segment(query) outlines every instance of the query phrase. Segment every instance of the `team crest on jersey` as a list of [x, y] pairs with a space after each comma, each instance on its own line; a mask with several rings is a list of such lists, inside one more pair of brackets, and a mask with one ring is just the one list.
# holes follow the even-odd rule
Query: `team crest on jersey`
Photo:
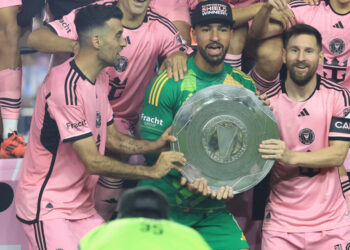
[[115, 66], [115, 69], [119, 72], [124, 72], [126, 69], [128, 65], [128, 61], [127, 57], [123, 56], [121, 56], [119, 60], [119, 64]]
[[330, 42], [329, 47], [330, 50], [333, 55], [339, 55], [343, 53], [345, 49], [345, 44], [343, 40], [339, 38], [336, 38], [334, 39]]
[[96, 111], [96, 128], [100, 128], [101, 124], [101, 113], [98, 111]]
[[315, 138], [315, 136], [314, 132], [310, 129], [309, 128], [306, 128], [302, 129], [299, 133], [299, 138], [300, 142], [304, 144], [305, 145], [309, 145], [314, 142]]

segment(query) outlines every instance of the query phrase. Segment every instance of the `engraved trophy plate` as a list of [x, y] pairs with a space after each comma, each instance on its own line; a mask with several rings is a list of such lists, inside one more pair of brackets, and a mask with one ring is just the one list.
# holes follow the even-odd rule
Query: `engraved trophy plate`
[[264, 160], [258, 152], [258, 146], [264, 139], [279, 139], [278, 127], [272, 112], [252, 91], [238, 86], [219, 84], [201, 90], [191, 97], [181, 106], [174, 119], [171, 134], [177, 137], [178, 141], [171, 144], [171, 149], [184, 153], [187, 160], [186, 166], [182, 167], [182, 174], [191, 182], [198, 178], [205, 178], [208, 182], [209, 187], [213, 190], [217, 190], [222, 186], [232, 186], [235, 194], [248, 190], [260, 182], [268, 173], [274, 164], [274, 160]]

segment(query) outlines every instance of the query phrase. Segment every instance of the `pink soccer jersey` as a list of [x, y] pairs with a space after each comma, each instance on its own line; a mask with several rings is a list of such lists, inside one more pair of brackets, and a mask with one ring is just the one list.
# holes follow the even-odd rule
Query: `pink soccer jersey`
[[[329, 230], [350, 225], [350, 219], [342, 191], [337, 167], [319, 169], [305, 168], [286, 164], [276, 161], [271, 173], [271, 180], [270, 185], [271, 189], [269, 199], [265, 211], [265, 216], [263, 230], [290, 232], [305, 232]], [[267, 92], [279, 127], [280, 136], [290, 150], [302, 152], [318, 150], [329, 146], [329, 140], [350, 140], [350, 120], [343, 117], [350, 112], [350, 92], [341, 86], [318, 76], [318, 80], [316, 90], [310, 98], [303, 102], [297, 102], [288, 98], [284, 83], [278, 84]]]
[[37, 95], [36, 105], [32, 119], [29, 140], [16, 193], [16, 209], [18, 218], [25, 223], [33, 223], [39, 220], [56, 219], [80, 219], [89, 217], [95, 213], [93, 197], [93, 192], [99, 176], [89, 175], [84, 166], [74, 151], [71, 143], [81, 139], [93, 136], [100, 153], [104, 155], [107, 129], [107, 125], [113, 124], [113, 117], [112, 110], [107, 98], [106, 93], [108, 78], [105, 73], [101, 73], [94, 83], [90, 82], [73, 61], [69, 61], [51, 69]]
[[335, 13], [327, 1], [320, 1], [319, 6], [311, 6], [306, 4], [300, 0], [290, 2], [289, 6], [294, 13], [296, 22], [310, 25], [316, 28], [322, 34], [322, 44], [325, 57], [323, 67], [319, 66], [318, 73], [324, 77], [333, 81], [341, 84], [350, 90], [350, 60], [349, 62], [350, 54], [350, 13], [342, 15]]
[[[115, 68], [111, 67], [107, 69], [109, 77], [109, 87], [108, 96], [114, 112], [115, 117], [123, 118], [134, 123], [138, 121], [138, 116], [141, 111], [145, 91], [155, 74], [156, 63], [159, 57], [166, 57], [176, 51], [184, 51], [191, 52], [191, 49], [185, 46], [175, 26], [166, 18], [154, 12], [149, 8], [146, 15], [145, 20], [142, 25], [135, 29], [124, 28], [123, 36], [127, 39], [127, 46], [121, 51], [121, 62], [119, 66]], [[75, 10], [61, 19], [50, 23], [49, 26], [60, 36], [76, 40], [78, 38], [74, 24], [74, 20], [77, 10]], [[116, 1], [111, 2], [106, 0], [97, 2], [97, 4], [110, 3], [116, 4]]]
[[4, 8], [9, 7], [22, 5], [22, 0], [1, 0], [0, 3], [0, 8]]
[[189, 1], [187, 0], [166, 0], [168, 1], [160, 0], [151, 0], [149, 5], [152, 10], [167, 18], [172, 21], [182, 21], [191, 24], [190, 17], [190, 8]]

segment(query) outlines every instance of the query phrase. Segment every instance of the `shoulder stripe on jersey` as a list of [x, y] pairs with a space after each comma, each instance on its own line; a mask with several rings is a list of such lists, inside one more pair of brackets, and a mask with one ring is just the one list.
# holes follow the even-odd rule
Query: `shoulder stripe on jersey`
[[80, 77], [78, 72], [75, 71], [71, 68], [68, 73], [65, 82], [65, 95], [66, 105], [77, 105], [77, 102], [76, 85], [79, 78]]
[[235, 73], [236, 73], [242, 76], [244, 79], [249, 80], [255, 83], [253, 79], [248, 75], [246, 74], [242, 71], [238, 69], [234, 68], [232, 68], [232, 72]]
[[154, 105], [155, 98], [157, 90], [158, 87], [160, 82], [164, 79], [167, 78], [167, 74], [166, 71], [162, 71], [164, 72], [160, 74], [155, 81], [153, 85], [149, 95], [149, 99], [148, 103]]
[[173, 23], [167, 18], [156, 13], [151, 10], [150, 9], [147, 13], [147, 14], [150, 19], [150, 20], [157, 21], [162, 24], [166, 27], [174, 34], [176, 34], [178, 32], [177, 29]]
[[349, 90], [348, 90], [342, 86], [335, 83], [327, 80], [323, 78], [321, 78], [320, 83], [323, 86], [328, 89], [333, 89], [333, 90], [342, 92], [343, 98], [344, 98], [344, 102], [345, 106], [349, 106], [350, 104], [350, 94]]
[[276, 95], [277, 94], [282, 90], [281, 85], [279, 82], [278, 84], [277, 84], [270, 89], [265, 92], [265, 94], [266, 94], [268, 98], [270, 98]]
[[289, 5], [291, 8], [294, 8], [303, 6], [307, 6], [308, 4], [303, 1], [297, 0], [290, 2]]
[[159, 88], [158, 91], [156, 98], [156, 101], [155, 106], [158, 106], [159, 97], [162, 89], [165, 83], [167, 82], [168, 78], [167, 76], [161, 83]]

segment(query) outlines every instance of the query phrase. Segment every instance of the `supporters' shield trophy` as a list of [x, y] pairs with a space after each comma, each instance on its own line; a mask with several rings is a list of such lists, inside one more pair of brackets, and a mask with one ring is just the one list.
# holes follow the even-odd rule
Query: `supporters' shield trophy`
[[183, 153], [188, 161], [182, 169], [182, 174], [191, 182], [198, 178], [205, 178], [211, 190], [217, 190], [222, 186], [231, 186], [236, 194], [248, 190], [260, 182], [268, 173], [274, 164], [274, 160], [264, 160], [258, 152], [258, 146], [264, 139], [279, 138], [278, 129], [275, 118], [269, 107], [251, 91], [242, 87], [219, 84], [199, 91], [184, 103], [175, 116], [171, 134], [177, 137], [178, 141], [171, 144], [171, 149]]

